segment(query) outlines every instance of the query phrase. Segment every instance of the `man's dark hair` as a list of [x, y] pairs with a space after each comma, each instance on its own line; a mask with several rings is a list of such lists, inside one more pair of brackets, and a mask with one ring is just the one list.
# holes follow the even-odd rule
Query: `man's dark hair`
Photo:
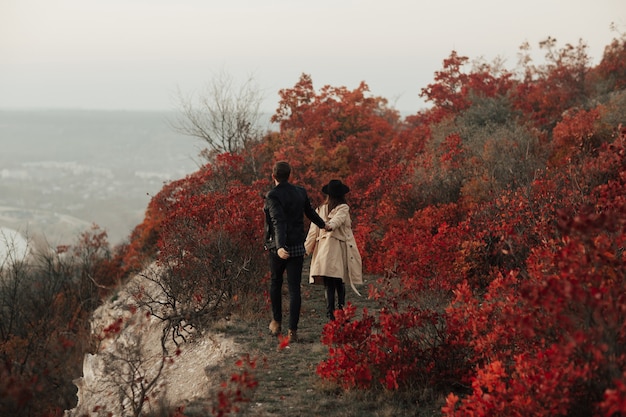
[[290, 176], [291, 171], [291, 167], [287, 162], [283, 161], [279, 161], [274, 165], [272, 174], [277, 181], [282, 183], [288, 180]]

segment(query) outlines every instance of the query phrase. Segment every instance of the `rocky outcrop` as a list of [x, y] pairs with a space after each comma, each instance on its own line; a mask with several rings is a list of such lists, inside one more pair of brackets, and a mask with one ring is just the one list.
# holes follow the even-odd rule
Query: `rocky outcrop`
[[76, 408], [66, 411], [65, 417], [99, 416], [110, 412], [113, 416], [132, 415], [141, 408], [144, 412], [157, 410], [165, 406], [177, 406], [204, 401], [211, 397], [211, 390], [221, 382], [221, 376], [210, 373], [218, 363], [236, 357], [236, 347], [233, 341], [220, 334], [211, 333], [190, 335], [187, 341], [177, 345], [167, 336], [162, 344], [164, 322], [149, 314], [147, 310], [138, 305], [134, 296], [137, 291], [149, 291], [153, 300], [159, 297], [159, 287], [152, 281], [145, 278], [140, 274], [135, 277], [110, 300], [95, 311], [92, 320], [92, 331], [97, 345], [95, 351], [85, 356], [83, 364], [83, 376], [73, 381], [78, 388], [78, 403]]

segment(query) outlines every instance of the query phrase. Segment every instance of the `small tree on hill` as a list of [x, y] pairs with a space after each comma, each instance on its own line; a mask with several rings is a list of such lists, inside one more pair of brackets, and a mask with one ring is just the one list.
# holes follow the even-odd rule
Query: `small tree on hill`
[[199, 154], [208, 161], [213, 161], [216, 155], [224, 153], [242, 153], [250, 164], [253, 173], [258, 172], [252, 156], [253, 145], [258, 142], [261, 135], [260, 122], [260, 106], [263, 98], [252, 77], [236, 88], [232, 76], [222, 72], [211, 80], [205, 91], [195, 96], [184, 96], [182, 92], [178, 91], [178, 105], [180, 113], [177, 119], [171, 123], [174, 130], [185, 135], [197, 138], [205, 142], [208, 147]]

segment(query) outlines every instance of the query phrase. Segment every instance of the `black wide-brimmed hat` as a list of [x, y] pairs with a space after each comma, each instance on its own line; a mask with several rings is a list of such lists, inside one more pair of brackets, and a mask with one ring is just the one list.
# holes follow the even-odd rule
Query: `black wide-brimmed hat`
[[328, 184], [323, 186], [322, 191], [323, 193], [333, 197], [342, 197], [350, 191], [350, 188], [339, 180], [331, 180]]

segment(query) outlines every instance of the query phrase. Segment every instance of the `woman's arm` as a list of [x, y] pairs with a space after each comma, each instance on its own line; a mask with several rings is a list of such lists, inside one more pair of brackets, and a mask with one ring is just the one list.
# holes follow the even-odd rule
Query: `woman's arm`
[[329, 221], [327, 222], [331, 227], [334, 230], [340, 227], [348, 221], [350, 215], [349, 210], [349, 206], [346, 204], [341, 204], [334, 209], [329, 215]]

